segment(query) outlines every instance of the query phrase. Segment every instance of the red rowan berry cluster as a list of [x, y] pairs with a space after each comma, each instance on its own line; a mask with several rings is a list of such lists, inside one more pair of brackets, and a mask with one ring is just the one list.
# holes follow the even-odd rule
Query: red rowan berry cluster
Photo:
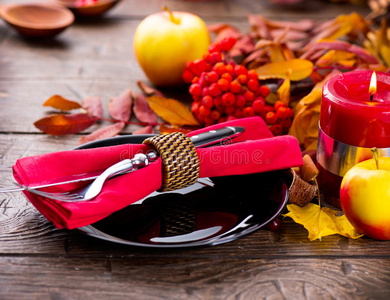
[[217, 123], [245, 117], [260, 116], [266, 121], [274, 135], [279, 135], [287, 131], [291, 124], [291, 120], [294, 112], [280, 101], [278, 101], [273, 105], [268, 105], [264, 99], [270, 94], [270, 89], [265, 85], [261, 85], [258, 79], [258, 73], [254, 70], [248, 70], [245, 66], [237, 64], [228, 57], [227, 53], [234, 45], [236, 41], [234, 38], [226, 38], [218, 43], [214, 43], [209, 46], [209, 51], [203, 58], [192, 61], [188, 63], [183, 73], [183, 78], [186, 83], [190, 83], [189, 92], [194, 100], [191, 106], [191, 110], [199, 122], [207, 126]]

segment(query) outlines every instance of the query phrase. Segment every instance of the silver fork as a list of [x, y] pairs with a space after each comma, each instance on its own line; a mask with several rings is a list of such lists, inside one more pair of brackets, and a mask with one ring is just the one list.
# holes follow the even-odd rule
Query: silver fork
[[19, 186], [32, 193], [48, 198], [58, 200], [64, 202], [68, 202], [85, 201], [90, 200], [96, 197], [100, 192], [105, 182], [109, 179], [117, 175], [127, 173], [146, 166], [151, 162], [157, 159], [157, 152], [150, 152], [146, 154], [139, 153], [135, 155], [133, 159], [125, 159], [115, 164], [108, 168], [100, 175], [90, 184], [70, 191], [61, 193], [57, 192], [52, 193], [30, 188], [29, 187], [17, 184]]

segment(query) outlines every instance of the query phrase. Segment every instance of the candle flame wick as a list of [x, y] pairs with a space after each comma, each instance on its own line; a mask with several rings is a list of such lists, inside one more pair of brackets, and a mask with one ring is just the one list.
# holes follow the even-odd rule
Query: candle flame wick
[[374, 100], [373, 99], [374, 94], [376, 93], [377, 87], [377, 78], [375, 70], [372, 74], [370, 82], [369, 90], [370, 96], [370, 101]]

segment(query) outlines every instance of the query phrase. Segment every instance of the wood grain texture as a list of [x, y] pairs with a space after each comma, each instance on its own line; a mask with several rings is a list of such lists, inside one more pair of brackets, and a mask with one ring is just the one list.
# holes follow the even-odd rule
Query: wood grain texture
[[[187, 299], [366, 299], [372, 298], [379, 299], [377, 289], [390, 279], [390, 260], [350, 260], [336, 259], [331, 261], [318, 259], [293, 259], [275, 260], [271, 259], [209, 258], [195, 262], [193, 258], [181, 258], [171, 259], [159, 258], [156, 254], [154, 258], [136, 259], [130, 257], [124, 260], [110, 257], [100, 258], [50, 257], [0, 257], [0, 263], [9, 267], [0, 271], [0, 279], [2, 286], [0, 293], [1, 299], [104, 299], [111, 297], [118, 299]], [[381, 300], [390, 296], [390, 289], [381, 289]]]

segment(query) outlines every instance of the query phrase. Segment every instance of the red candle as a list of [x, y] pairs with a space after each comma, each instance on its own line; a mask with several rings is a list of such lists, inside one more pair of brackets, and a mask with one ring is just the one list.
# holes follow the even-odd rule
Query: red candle
[[369, 88], [372, 71], [355, 71], [341, 74], [332, 78], [324, 85], [321, 109], [320, 126], [323, 131], [328, 135], [339, 141], [350, 145], [364, 147], [390, 147], [390, 75], [385, 73], [377, 73], [377, 92], [373, 95], [373, 99], [371, 102]]
[[390, 154], [390, 74], [377, 72], [376, 90], [370, 87], [370, 82], [373, 72], [365, 70], [344, 73], [333, 77], [324, 84], [321, 105], [319, 139], [317, 154], [317, 164], [320, 170], [318, 181], [321, 189], [325, 195], [337, 199], [342, 178], [351, 167], [358, 162], [372, 157], [370, 148], [377, 147], [383, 156]]

